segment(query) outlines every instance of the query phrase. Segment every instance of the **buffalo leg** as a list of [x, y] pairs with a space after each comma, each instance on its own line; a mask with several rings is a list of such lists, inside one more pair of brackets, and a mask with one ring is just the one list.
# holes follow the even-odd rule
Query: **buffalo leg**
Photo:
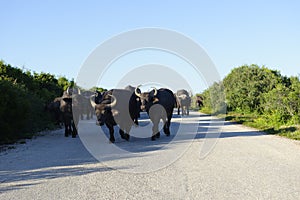
[[77, 129], [74, 122], [72, 122], [72, 130], [73, 128], [72, 134], [72, 138], [76, 138], [76, 136], [78, 133], [77, 134]]
[[186, 115], [186, 107], [184, 105], [182, 108], [182, 115]]
[[162, 107], [157, 107], [153, 106], [148, 112], [148, 114], [153, 124], [152, 130], [152, 134], [151, 139], [152, 141], [155, 140], [157, 135], [160, 134], [158, 128], [159, 123], [161, 118], [164, 119], [164, 117], [162, 117], [164, 114], [162, 109], [160, 108]]
[[119, 131], [121, 138], [127, 140], [128, 141], [130, 136], [129, 135], [128, 133], [124, 133], [124, 132], [120, 127]]
[[113, 126], [109, 125], [106, 126], [108, 127], [110, 134], [110, 139], [109, 139], [111, 143], [114, 143], [115, 141], [114, 133], [114, 129]]
[[160, 133], [158, 129], [159, 119], [158, 120], [154, 120], [153, 122], [153, 126], [152, 129], [153, 133], [151, 139], [151, 140], [155, 140], [158, 135], [159, 138], [160, 134]]
[[68, 128], [65, 124], [65, 137], [68, 137], [69, 133]]
[[68, 137], [69, 133], [69, 124], [67, 120], [64, 120], [65, 130], [65, 137]]
[[138, 121], [138, 117], [137, 116], [134, 120], [134, 124], [138, 126], [139, 125]]
[[91, 108], [89, 112], [90, 112], [90, 119], [93, 119], [93, 109]]
[[169, 115], [165, 123], [163, 129], [164, 127], [164, 133], [167, 135], [165, 136], [170, 136], [170, 127], [171, 119], [172, 115]]

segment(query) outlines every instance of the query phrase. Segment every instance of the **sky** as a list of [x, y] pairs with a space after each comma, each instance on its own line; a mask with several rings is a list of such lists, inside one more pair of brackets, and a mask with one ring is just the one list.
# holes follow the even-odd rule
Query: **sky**
[[[55, 1], [12, 0], [8, 1], [2, 0], [0, 4], [1, 9], [0, 16], [1, 31], [0, 36], [0, 59], [10, 65], [37, 72], [44, 72], [76, 79], [83, 65], [93, 51], [106, 41], [121, 33], [137, 29], [152, 27], [175, 31], [191, 39], [203, 48], [215, 66], [221, 79], [225, 77], [233, 68], [247, 64], [256, 64], [280, 71], [282, 75], [291, 76], [298, 76], [300, 72], [300, 2], [296, 0], [279, 1], [275, 0], [257, 1], [259, 0], [243, 1], [226, 0], [198, 1], [145, 0], [117, 1], [112, 0], [92, 1]], [[122, 74], [114, 76], [110, 73], [117, 73], [123, 70], [117, 63], [128, 66], [124, 72], [128, 73], [135, 67], [151, 63], [163, 63], [168, 66], [175, 66], [174, 70], [186, 78], [194, 92], [201, 92], [207, 86], [204, 77], [196, 73], [190, 65], [180, 61], [176, 58], [171, 59], [169, 54], [146, 50], [142, 53], [134, 52], [128, 57], [132, 59], [126, 63], [126, 56], [116, 59], [102, 79], [97, 81], [100, 87], [114, 87], [122, 77]], [[131, 62], [137, 58], [140, 62]]]

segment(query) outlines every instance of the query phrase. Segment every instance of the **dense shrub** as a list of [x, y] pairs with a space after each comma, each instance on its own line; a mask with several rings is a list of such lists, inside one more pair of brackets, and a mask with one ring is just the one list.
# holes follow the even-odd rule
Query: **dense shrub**
[[[283, 125], [292, 125], [299, 124], [300, 120], [300, 84], [299, 77], [289, 77], [283, 76], [277, 71], [255, 65], [245, 65], [233, 69], [223, 80], [223, 81], [217, 84], [216, 83], [203, 92], [204, 99], [204, 104], [203, 111], [208, 111], [214, 113], [222, 111], [225, 102], [227, 106], [227, 110], [237, 113], [254, 115], [256, 116], [254, 121], [262, 126], [278, 128]], [[222, 83], [224, 84], [224, 90], [226, 95], [226, 99], [222, 99], [222, 97], [218, 96], [222, 90], [221, 88]]]
[[10, 141], [13, 141], [21, 137], [22, 131], [24, 131], [27, 123], [27, 119], [29, 118], [30, 110], [30, 105], [29, 101], [26, 97], [26, 93], [24, 89], [16, 84], [8, 80], [0, 80], [0, 89], [1, 93], [0, 104], [1, 105], [0, 110], [0, 132], [1, 130], [0, 138], [0, 143], [6, 143]]
[[277, 120], [277, 124], [283, 124], [290, 123], [294, 124], [299, 122], [300, 94], [300, 84], [299, 79], [295, 77], [291, 77], [289, 80], [290, 84], [287, 85], [282, 83], [277, 84], [276, 87], [262, 95], [262, 109], [264, 110], [263, 114], [268, 118], [274, 119], [273, 121]]
[[224, 86], [222, 82], [217, 83], [216, 81], [213, 85], [203, 92], [202, 97], [203, 95], [203, 100], [204, 108], [208, 111], [214, 114], [221, 114], [221, 113], [225, 114], [226, 112], [225, 95], [224, 90]]
[[0, 101], [0, 144], [14, 142], [19, 139], [29, 137], [36, 132], [51, 127], [53, 123], [47, 112], [45, 110], [45, 106], [55, 98], [62, 95], [63, 90], [71, 84], [66, 78], [62, 77], [56, 80], [55, 76], [47, 73], [32, 73], [28, 71], [24, 72], [20, 69], [12, 67], [6, 64], [2, 61], [0, 61], [0, 90], [1, 94]]
[[281, 78], [280, 74], [276, 71], [270, 70], [264, 67], [261, 68], [256, 65], [249, 66], [245, 65], [234, 69], [225, 77], [223, 81], [225, 88], [226, 98], [228, 107], [232, 110], [238, 110], [246, 112], [252, 112], [256, 111], [260, 113], [262, 112], [260, 103], [262, 99], [262, 94], [271, 90], [276, 87], [277, 84], [281, 82]]

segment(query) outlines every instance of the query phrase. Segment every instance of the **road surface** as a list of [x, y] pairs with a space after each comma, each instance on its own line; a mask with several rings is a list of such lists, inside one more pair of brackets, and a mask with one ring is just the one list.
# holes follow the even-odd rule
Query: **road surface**
[[[162, 133], [160, 138], [155, 141], [150, 141], [151, 129], [151, 123], [145, 118], [141, 119], [139, 127], [132, 127], [131, 138], [129, 142], [122, 140], [116, 132], [116, 144], [110, 144], [105, 136], [107, 129], [95, 125], [95, 120], [82, 120], [79, 125], [80, 137], [75, 138], [65, 138], [62, 130], [44, 133], [32, 140], [28, 140], [25, 144], [18, 144], [14, 148], [0, 153], [0, 199], [44, 199], [76, 199], [80, 200], [89, 199], [212, 199], [300, 199], [300, 146], [297, 142], [276, 136], [264, 134], [253, 129], [227, 122], [222, 126], [209, 116], [201, 115], [195, 111], [188, 117], [173, 116], [171, 130], [172, 136], [167, 137]], [[219, 135], [218, 128], [222, 128]]]

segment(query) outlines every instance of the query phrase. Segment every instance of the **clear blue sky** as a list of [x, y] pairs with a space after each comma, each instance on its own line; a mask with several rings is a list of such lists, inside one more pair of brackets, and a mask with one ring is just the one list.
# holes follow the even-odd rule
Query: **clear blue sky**
[[62, 1], [2, 0], [0, 4], [1, 9], [0, 16], [1, 27], [0, 40], [0, 59], [11, 65], [25, 68], [38, 72], [47, 72], [57, 75], [61, 75], [71, 78], [76, 78], [81, 65], [93, 50], [104, 41], [121, 32], [144, 27], [156, 27], [174, 30], [186, 35], [194, 40], [204, 48], [215, 64], [221, 77], [226, 76], [232, 68], [246, 64], [253, 64], [264, 65], [269, 68], [279, 70], [284, 76], [299, 75], [300, 71], [300, 1], [279, 1], [273, 0], [259, 1], [255, 0], [247, 1], [215, 1], [182, 1], [160, 0], [149, 1], [143, 0], [121, 1]]

